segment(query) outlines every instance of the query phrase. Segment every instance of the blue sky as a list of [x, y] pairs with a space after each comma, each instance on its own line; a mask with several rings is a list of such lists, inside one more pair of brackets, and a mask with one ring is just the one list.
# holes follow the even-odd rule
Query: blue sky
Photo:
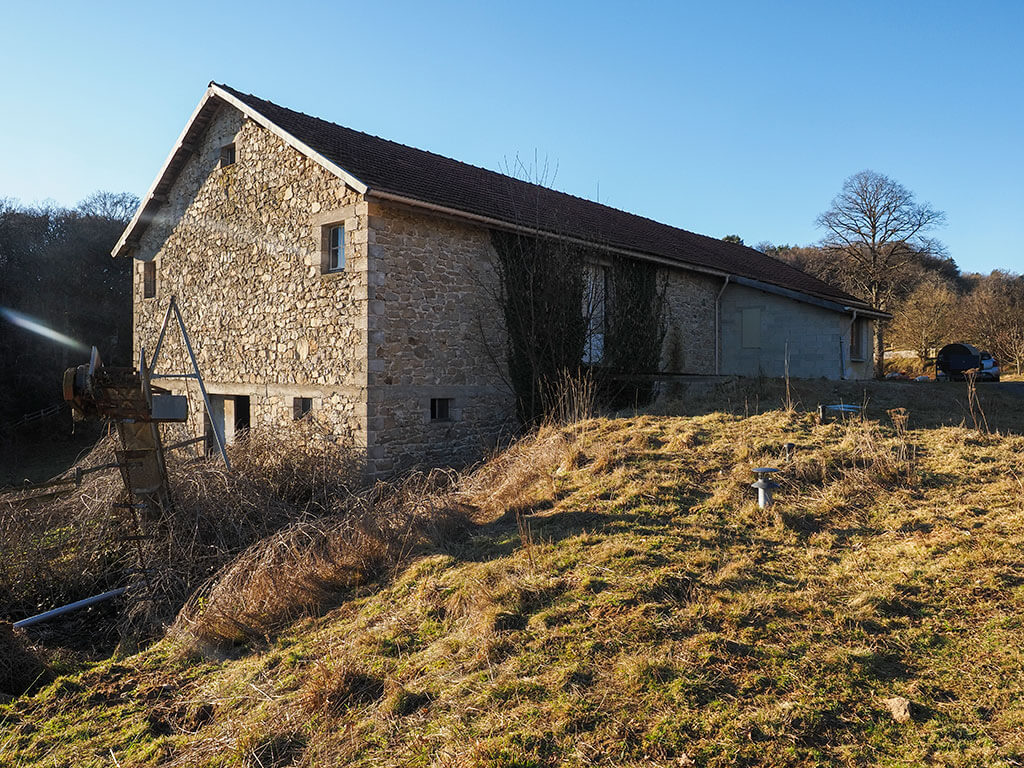
[[1024, 268], [1024, 2], [683, 2], [347, 3], [339, 2], [15, 3], [6, 2], [0, 32], [0, 197], [73, 204], [95, 189], [145, 192], [210, 79], [345, 125], [498, 170], [517, 157], [549, 163], [549, 183], [557, 188], [708, 235], [740, 234], [746, 242], [808, 244], [821, 237], [813, 222], [850, 175], [867, 168], [889, 175], [947, 214], [949, 223], [935, 233], [965, 271]]

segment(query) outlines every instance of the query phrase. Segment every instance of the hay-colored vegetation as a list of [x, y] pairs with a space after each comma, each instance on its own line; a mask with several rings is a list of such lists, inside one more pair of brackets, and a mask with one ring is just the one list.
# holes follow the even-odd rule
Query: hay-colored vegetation
[[[167, 639], [144, 652], [59, 679], [42, 691], [0, 707], [0, 758], [14, 765], [315, 766], [623, 766], [1014, 765], [1024, 761], [1024, 464], [1020, 401], [978, 387], [991, 432], [966, 427], [966, 401], [960, 389], [872, 385], [867, 392], [796, 383], [796, 408], [780, 408], [783, 388], [772, 384], [719, 392], [721, 411], [691, 415], [633, 415], [544, 429], [472, 473], [393, 502], [413, 510], [425, 497], [448, 499], [474, 521], [468, 532], [424, 539], [382, 577], [305, 610], [303, 616], [225, 654], [204, 652], [188, 637]], [[246, 562], [264, 563], [278, 541], [290, 542], [269, 572], [303, 568], [304, 552], [288, 532], [246, 552], [218, 584], [244, 595]], [[761, 511], [753, 502], [751, 466], [781, 466], [776, 507]], [[814, 406], [838, 397], [868, 405], [865, 420], [818, 424]], [[895, 721], [887, 701], [909, 699], [909, 721]], [[697, 410], [696, 398], [662, 410]]]
[[[131, 585], [120, 633], [132, 641], [160, 634], [195, 590], [244, 549], [294, 522], [330, 516], [338, 499], [346, 498], [358, 487], [360, 467], [357, 456], [314, 423], [304, 421], [274, 435], [254, 434], [232, 447], [231, 456], [236, 471], [228, 473], [222, 463], [201, 458], [188, 450], [172, 452], [167, 459], [174, 507], [170, 513], [140, 531], [130, 513], [115, 506], [125, 500], [122, 478], [115, 469], [86, 475], [79, 487], [67, 486], [58, 495], [36, 492], [6, 495], [0, 499], [0, 603], [4, 616], [17, 618], [119, 586]], [[114, 462], [115, 437], [106, 437], [77, 466], [87, 468]], [[131, 538], [141, 533], [149, 537], [138, 543]], [[174, 442], [174, 433], [165, 435], [165, 442]]]

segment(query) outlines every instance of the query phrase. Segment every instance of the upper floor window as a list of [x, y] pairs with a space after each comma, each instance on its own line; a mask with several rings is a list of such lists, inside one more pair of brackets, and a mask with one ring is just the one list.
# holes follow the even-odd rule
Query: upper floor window
[[584, 267], [583, 317], [587, 327], [582, 360], [583, 364], [597, 364], [602, 362], [603, 358], [606, 324], [607, 276], [607, 269], [601, 264], [589, 264]]
[[345, 229], [343, 225], [329, 225], [325, 230], [325, 237], [323, 267], [325, 272], [343, 271], [345, 267]]
[[147, 261], [143, 263], [143, 298], [152, 298], [156, 296], [156, 265], [155, 261]]
[[221, 147], [220, 154], [220, 166], [223, 167], [234, 164], [236, 159], [235, 145], [232, 143]]

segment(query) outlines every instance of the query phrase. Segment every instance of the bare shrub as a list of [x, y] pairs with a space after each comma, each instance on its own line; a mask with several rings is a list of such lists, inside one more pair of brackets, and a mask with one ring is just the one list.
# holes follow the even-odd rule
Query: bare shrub
[[[114, 506], [125, 500], [122, 480], [116, 469], [87, 475], [79, 487], [53, 497], [9, 500], [0, 510], [0, 601], [9, 603], [9, 611], [34, 612], [38, 607], [56, 605], [129, 583], [128, 604], [122, 629], [127, 638], [155, 637], [174, 617], [191, 592], [247, 547], [293, 522], [331, 515], [333, 500], [358, 485], [362, 466], [359, 456], [314, 422], [296, 422], [291, 428], [260, 436], [251, 434], [230, 448], [235, 471], [227, 472], [221, 463], [174, 451], [167, 457], [173, 507], [158, 520], [146, 522], [141, 532], [127, 512]], [[114, 461], [114, 438], [105, 438], [78, 466], [90, 467]], [[130, 540], [144, 534], [143, 541]]]
[[352, 588], [369, 583], [426, 546], [458, 541], [466, 527], [470, 512], [450, 492], [452, 480], [446, 472], [412, 476], [396, 484], [380, 483], [361, 493], [354, 493], [332, 500], [329, 515], [299, 521], [248, 548], [191, 597], [176, 619], [171, 633], [186, 642], [194, 640], [206, 646], [221, 647], [264, 639], [300, 615], [312, 613], [332, 604]]
[[23, 632], [14, 628], [10, 623], [0, 622], [0, 694], [14, 696], [18, 696], [26, 692], [47, 675], [46, 665], [29, 646]]
[[[115, 538], [124, 535], [123, 524], [111, 506], [119, 499], [123, 486], [119, 475], [113, 470], [86, 475], [78, 487], [69, 484], [56, 489], [7, 493], [0, 501], [0, 611], [6, 616], [22, 617], [117, 586], [120, 574], [131, 564], [130, 549]], [[77, 465], [86, 468], [114, 462], [114, 440], [104, 437]], [[59, 477], [71, 478], [70, 472]]]

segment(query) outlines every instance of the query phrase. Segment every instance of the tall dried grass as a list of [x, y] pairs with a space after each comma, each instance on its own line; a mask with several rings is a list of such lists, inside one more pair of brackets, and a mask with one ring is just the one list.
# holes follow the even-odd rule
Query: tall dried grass
[[330, 500], [328, 514], [298, 521], [243, 551], [190, 598], [172, 626], [172, 635], [182, 640], [216, 648], [263, 639], [295, 618], [331, 604], [350, 589], [373, 581], [423, 547], [459, 541], [473, 513], [452, 492], [452, 476], [444, 472], [411, 475], [398, 483], [380, 483], [362, 492], [342, 494]]
[[[173, 507], [157, 521], [146, 524], [143, 541], [131, 540], [141, 534], [133, 520], [114, 506], [124, 500], [123, 482], [116, 470], [88, 475], [80, 487], [50, 498], [10, 498], [0, 509], [0, 599], [8, 615], [27, 614], [126, 583], [131, 584], [122, 632], [131, 639], [155, 636], [172, 620], [191, 593], [245, 548], [291, 524], [332, 514], [333, 500], [359, 485], [362, 468], [360, 457], [316, 424], [304, 421], [270, 435], [251, 434], [230, 449], [235, 471], [227, 472], [221, 463], [180, 452], [169, 454], [168, 465]], [[106, 437], [79, 465], [89, 467], [113, 461], [114, 439]]]
[[564, 369], [552, 379], [543, 381], [541, 389], [542, 400], [545, 417], [544, 424], [565, 426], [577, 424], [594, 417], [597, 410], [597, 387], [593, 375], [589, 369], [574, 371]]
[[463, 474], [440, 470], [409, 475], [395, 482], [379, 482], [369, 489], [334, 496], [326, 515], [298, 521], [247, 549], [227, 565], [188, 601], [172, 626], [171, 634], [187, 647], [201, 646], [215, 649], [265, 639], [297, 617], [316, 612], [334, 604], [349, 591], [378, 579], [423, 551], [458, 548], [473, 524], [490, 521], [512, 510], [520, 513], [550, 489], [551, 479], [565, 457], [570, 443], [561, 429], [546, 427], [516, 442], [490, 460]]

